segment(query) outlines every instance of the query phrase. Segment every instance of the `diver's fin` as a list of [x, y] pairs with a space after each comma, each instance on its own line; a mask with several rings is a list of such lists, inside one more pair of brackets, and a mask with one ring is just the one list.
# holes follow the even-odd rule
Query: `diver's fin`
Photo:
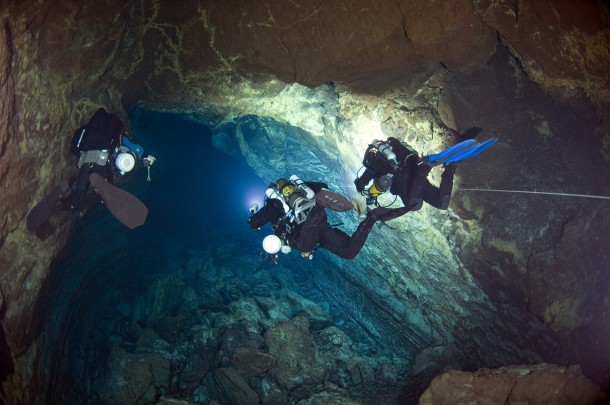
[[443, 164], [456, 164], [473, 157], [481, 153], [485, 150], [493, 145], [497, 142], [497, 138], [493, 138], [474, 146], [468, 148], [444, 160]]
[[436, 154], [430, 155], [427, 157], [428, 162], [434, 165], [442, 163], [446, 159], [450, 156], [459, 152], [473, 145], [478, 143], [473, 139], [467, 139], [442, 151]]
[[36, 204], [28, 214], [26, 220], [26, 226], [29, 231], [33, 232], [49, 219], [56, 209], [58, 201], [70, 190], [67, 181], [63, 181], [52, 189], [50, 193], [44, 197], [41, 201]]
[[345, 212], [350, 210], [354, 208], [354, 205], [345, 197], [339, 194], [326, 189], [322, 189], [316, 193], [315, 196], [316, 201], [322, 206], [331, 210], [339, 212]]
[[132, 194], [111, 184], [105, 179], [97, 173], [90, 174], [90, 181], [94, 189], [102, 198], [106, 206], [113, 216], [120, 222], [129, 228], [132, 229], [144, 224], [149, 209], [136, 197]]

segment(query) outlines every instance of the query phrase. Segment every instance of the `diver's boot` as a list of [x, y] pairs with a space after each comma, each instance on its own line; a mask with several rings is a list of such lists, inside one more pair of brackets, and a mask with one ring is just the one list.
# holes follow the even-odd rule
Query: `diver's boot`
[[437, 208], [444, 210], [448, 209], [451, 197], [453, 182], [454, 175], [457, 168], [457, 164], [449, 164], [444, 166], [444, 171], [440, 178], [442, 178], [441, 183], [439, 187], [439, 207]]
[[422, 161], [418, 166], [416, 175], [409, 188], [408, 195], [408, 201], [404, 204], [413, 208], [419, 209], [423, 203], [422, 191], [428, 175], [433, 167], [424, 161]]
[[373, 219], [377, 220], [386, 221], [397, 218], [409, 211], [408, 207], [391, 208], [387, 207], [376, 207], [376, 208], [368, 210], [368, 216]]

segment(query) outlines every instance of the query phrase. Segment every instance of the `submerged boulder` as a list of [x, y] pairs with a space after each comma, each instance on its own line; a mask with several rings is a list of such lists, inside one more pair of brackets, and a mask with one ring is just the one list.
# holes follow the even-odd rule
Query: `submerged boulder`
[[309, 323], [306, 318], [300, 316], [288, 321], [282, 322], [265, 332], [265, 341], [270, 353], [278, 358], [277, 364], [270, 370], [270, 374], [286, 389], [292, 389], [305, 384], [314, 384], [322, 382], [325, 371], [323, 365], [320, 361], [316, 344], [308, 333]]
[[510, 366], [494, 369], [485, 369], [475, 372], [465, 372], [454, 370], [449, 371], [434, 379], [419, 401], [420, 405], [464, 403], [493, 403], [554, 404], [597, 404], [601, 399], [601, 389], [583, 376], [582, 372], [578, 366], [564, 367], [547, 364], [540, 365]]

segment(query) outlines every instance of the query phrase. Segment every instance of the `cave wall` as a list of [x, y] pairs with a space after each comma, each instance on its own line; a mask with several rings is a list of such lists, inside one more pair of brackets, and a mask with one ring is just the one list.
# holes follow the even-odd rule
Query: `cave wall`
[[[473, 124], [461, 112], [469, 107], [463, 100], [446, 97], [439, 107], [437, 96], [451, 78], [467, 75], [485, 65], [500, 43], [507, 47], [526, 75], [563, 103], [591, 102], [599, 126], [585, 135], [568, 133], [570, 142], [599, 144], [607, 159], [610, 146], [608, 117], [609, 37], [607, 8], [601, 1], [579, 2], [552, 1], [499, 3], [490, 1], [431, 2], [427, 1], [330, 2], [310, 1], [305, 4], [272, 2], [263, 7], [251, 2], [202, 1], [198, 3], [153, 1], [125, 2], [109, 0], [77, 5], [66, 1], [5, 1], [0, 7], [0, 128], [0, 257], [3, 327], [12, 359], [3, 358], [3, 364], [11, 363], [17, 372], [8, 375], [12, 367], [3, 367], [5, 396], [12, 399], [27, 391], [29, 375], [36, 358], [36, 348], [29, 345], [38, 333], [31, 312], [53, 256], [66, 240], [69, 218], [57, 217], [43, 235], [28, 235], [23, 222], [30, 207], [71, 171], [65, 150], [71, 134], [99, 105], [118, 112], [125, 118], [128, 108], [139, 103], [149, 108], [185, 112], [216, 125], [233, 117], [249, 113], [264, 115], [305, 128], [313, 134], [331, 136], [345, 163], [355, 167], [371, 133], [360, 132], [359, 124], [386, 120], [386, 136], [405, 125], [417, 133], [413, 140], [416, 145], [442, 145], [439, 135]], [[350, 125], [325, 116], [328, 110], [308, 101], [306, 89], [297, 91], [281, 81], [314, 87], [330, 81], [345, 87], [338, 116], [348, 118]], [[416, 109], [400, 100], [424, 88], [430, 92]], [[271, 101], [277, 97], [298, 98], [295, 104], [277, 110]], [[541, 255], [535, 266], [546, 270], [556, 266]], [[475, 212], [486, 202], [472, 201], [466, 211]], [[585, 267], [606, 263], [604, 258]], [[444, 114], [438, 121], [436, 107]], [[298, 113], [305, 107], [310, 114]]]

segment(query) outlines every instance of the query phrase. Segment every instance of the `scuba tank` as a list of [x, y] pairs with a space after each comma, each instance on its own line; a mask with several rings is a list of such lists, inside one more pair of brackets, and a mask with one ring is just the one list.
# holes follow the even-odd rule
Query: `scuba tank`
[[382, 194], [389, 190], [392, 184], [392, 175], [386, 174], [376, 179], [367, 191], [368, 195], [367, 201], [367, 205], [375, 204], [377, 197]]
[[386, 141], [380, 141], [375, 139], [372, 144], [377, 148], [381, 155], [393, 165], [397, 167], [398, 163], [396, 155], [392, 149], [391, 145]]
[[305, 183], [298, 177], [295, 175], [290, 176], [290, 180], [304, 196], [308, 199], [313, 199], [315, 196], [315, 192]]
[[290, 210], [290, 207], [286, 204], [285, 200], [281, 197], [275, 189], [271, 187], [270, 187], [266, 190], [265, 194], [267, 198], [273, 198], [279, 200], [282, 204], [284, 211], [287, 215]]
[[[315, 205], [315, 199], [307, 198], [306, 195], [311, 195], [315, 196], [315, 193], [302, 181], [297, 185], [284, 178], [279, 178], [276, 183], [278, 190], [284, 201], [292, 211], [292, 216], [297, 224], [304, 222], [309, 212]], [[298, 189], [304, 190], [304, 193]], [[294, 176], [299, 181], [298, 177]]]

